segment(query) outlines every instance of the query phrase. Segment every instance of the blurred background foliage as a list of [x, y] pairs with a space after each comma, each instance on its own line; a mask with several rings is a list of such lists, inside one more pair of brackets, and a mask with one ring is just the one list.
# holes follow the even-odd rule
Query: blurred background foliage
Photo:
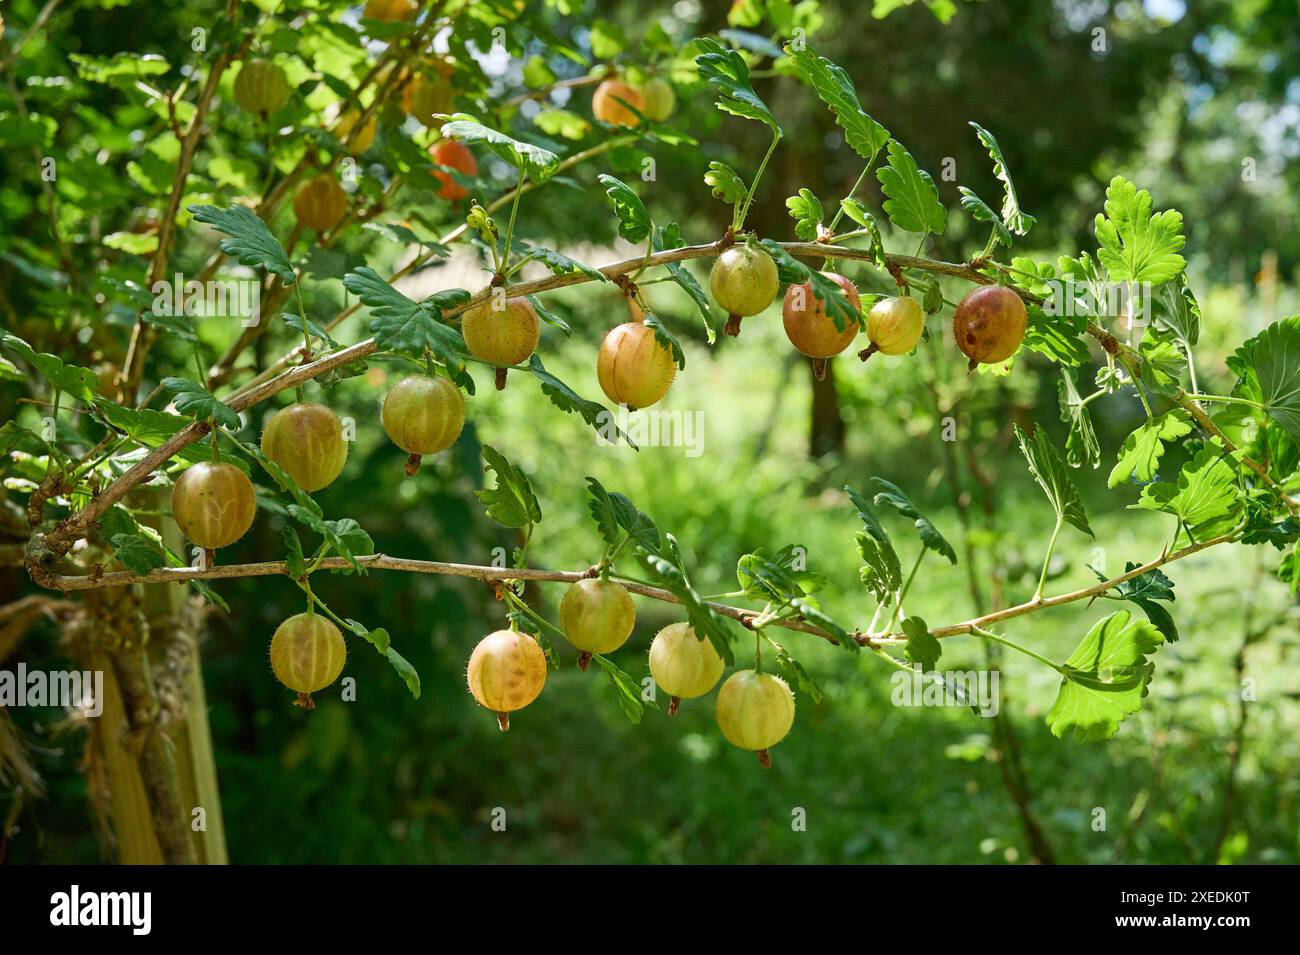
[[[826, 691], [820, 705], [800, 693], [797, 721], [768, 772], [719, 737], [708, 698], [630, 726], [603, 676], [575, 670], [572, 651], [507, 736], [464, 692], [464, 662], [474, 642], [504, 619], [489, 589], [471, 581], [387, 573], [323, 579], [317, 592], [340, 613], [386, 628], [423, 677], [423, 697], [413, 702], [382, 660], [362, 647], [348, 661], [360, 702], [321, 697], [315, 713], [299, 712], [268, 671], [265, 646], [277, 622], [300, 609], [300, 594], [281, 578], [242, 579], [217, 585], [233, 611], [209, 616], [203, 660], [230, 853], [236, 862], [1016, 862], [1034, 857], [1022, 816], [1030, 812], [1057, 862], [1300, 862], [1300, 718], [1294, 595], [1272, 577], [1271, 549], [1216, 549], [1171, 567], [1183, 640], [1161, 650], [1149, 702], [1108, 744], [1055, 741], [1043, 722], [1057, 679], [1044, 668], [1003, 659], [1003, 709], [1016, 738], [962, 709], [899, 708], [890, 703], [890, 670], [866, 653], [853, 660], [796, 633], [782, 638]], [[800, 542], [829, 581], [825, 608], [839, 620], [865, 624], [851, 509], [838, 487], [883, 476], [908, 490], [954, 540], [967, 504], [981, 587], [1008, 602], [1029, 598], [1052, 519], [1011, 441], [1010, 423], [1036, 421], [1060, 434], [1055, 368], [1022, 359], [1011, 377], [966, 377], [938, 319], [916, 358], [845, 362], [820, 386], [792, 355], [773, 314], [746, 321], [744, 336], [708, 347], [692, 304], [659, 284], [646, 291], [687, 348], [688, 365], [663, 407], [704, 414], [703, 455], [672, 447], [604, 448], [522, 379], [498, 394], [481, 372], [462, 441], [411, 479], [377, 425], [377, 403], [394, 369], [375, 363], [322, 398], [360, 424], [344, 475], [317, 497], [328, 515], [356, 517], [385, 553], [482, 564], [519, 541], [481, 516], [479, 441], [501, 449], [531, 477], [545, 514], [529, 553], [536, 567], [583, 568], [602, 552], [585, 507], [584, 476], [624, 492], [681, 542], [703, 592], [732, 591], [738, 555]], [[1293, 0], [1000, 0], [915, 3], [849, 0], [803, 0], [795, 10], [812, 46], [851, 72], [864, 107], [906, 144], [956, 211], [959, 181], [987, 197], [999, 192], [971, 119], [997, 134], [1035, 227], [1026, 253], [1043, 260], [1096, 247], [1090, 228], [1111, 175], [1122, 173], [1185, 216], [1188, 259], [1204, 317], [1198, 369], [1207, 392], [1232, 385], [1222, 357], [1269, 322], [1295, 311], [1300, 205], [1300, 15]], [[102, 280], [142, 281], [146, 262], [131, 239], [155, 230], [177, 147], [164, 105], [147, 90], [177, 85], [196, 25], [223, 36], [223, 3], [68, 0], [12, 62], [8, 52], [43, 3], [8, 3], [0, 111], [0, 307], [4, 324], [40, 347], [87, 365], [121, 362], [134, 313]], [[757, 2], [546, 2], [476, 4], [439, 48], [460, 62], [457, 107], [572, 153], [612, 135], [591, 123], [589, 86], [507, 103], [529, 81], [582, 77], [596, 63], [657, 64], [678, 86], [674, 126], [696, 141], [625, 146], [524, 199], [519, 228], [523, 237], [598, 264], [630, 254], [593, 176], [606, 170], [633, 183], [659, 222], [678, 221], [688, 242], [719, 236], [730, 213], [701, 182], [712, 158], [752, 171], [766, 146], [766, 131], [718, 112], [682, 50], [689, 37], [718, 32], [760, 55], [779, 39]], [[51, 710], [15, 714], [49, 793], [23, 805], [5, 849], [7, 861], [86, 862], [104, 857], [80, 765], [83, 737]], [[809, 89], [772, 69], [770, 56], [755, 63], [756, 86], [787, 130], [750, 219], [763, 236], [792, 237], [783, 199], [806, 185], [828, 202], [848, 192], [861, 166]], [[1063, 539], [1050, 587], [1065, 591], [1158, 553], [1170, 530], [1161, 518], [1125, 511], [1137, 488], [1105, 489], [1105, 470], [1077, 473], [1098, 539]], [[319, 0], [260, 36], [299, 88], [286, 123], [307, 123], [334, 98], [316, 70], [353, 83], [365, 68], [334, 26], [356, 24], [357, 8]], [[186, 203], [255, 194], [268, 163], [266, 132], [232, 103], [227, 75]], [[582, 394], [598, 397], [592, 357], [602, 330], [625, 319], [618, 291], [587, 286], [546, 297], [575, 328], [570, 339], [546, 328], [540, 354]], [[408, 253], [377, 230], [361, 230], [312, 259], [322, 279], [306, 284], [308, 314], [330, 318], [345, 299], [332, 274], [364, 261], [382, 269]], [[934, 626], [974, 614], [965, 570], [928, 562], [909, 603]], [[1026, 618], [1008, 633], [1062, 660], [1101, 611], [1077, 605]], [[455, 226], [464, 210], [415, 185], [398, 193], [393, 209], [428, 235]], [[461, 252], [413, 277], [411, 293], [484, 283], [481, 252]], [[639, 679], [652, 633], [677, 618], [666, 604], [639, 600], [637, 633], [614, 660]], [[1094, 403], [1105, 463], [1141, 415], [1131, 397]], [[250, 535], [221, 555], [224, 562], [278, 558], [282, 518], [263, 510]], [[169, 71], [97, 82], [86, 74], [118, 53], [161, 55]], [[961, 261], [984, 243], [955, 210], [932, 254]], [[53, 625], [30, 632], [20, 651], [29, 667], [57, 667], [64, 657]], [[949, 472], [939, 431], [951, 413], [976, 471]], [[982, 667], [984, 650], [971, 639], [944, 640], [944, 668]], [[189, 229], [177, 251], [176, 271], [197, 273], [212, 248]], [[493, 199], [513, 183], [510, 169], [485, 160], [477, 194]], [[215, 321], [202, 324], [203, 347], [218, 356], [235, 332]], [[257, 342], [259, 364], [294, 344], [282, 328]], [[884, 290], [883, 277], [859, 263], [844, 269], [862, 288]], [[184, 344], [161, 342], [159, 372], [188, 361]], [[15, 387], [0, 385], [3, 417], [29, 415]], [[0, 572], [0, 598], [30, 590], [19, 569]], [[274, 163], [285, 172], [305, 147], [273, 142]], [[43, 155], [60, 157], [50, 197], [36, 172]], [[561, 591], [550, 584], [527, 592], [551, 616]], [[1243, 672], [1258, 686], [1244, 726], [1238, 692]], [[360, 317], [334, 332], [345, 343], [366, 336]], [[383, 136], [413, 124], [386, 109]], [[488, 51], [494, 25], [506, 29], [506, 50]], [[645, 154], [657, 164], [653, 182], [639, 179]], [[491, 829], [494, 807], [506, 809], [506, 832]], [[874, 179], [860, 195], [878, 209]]]

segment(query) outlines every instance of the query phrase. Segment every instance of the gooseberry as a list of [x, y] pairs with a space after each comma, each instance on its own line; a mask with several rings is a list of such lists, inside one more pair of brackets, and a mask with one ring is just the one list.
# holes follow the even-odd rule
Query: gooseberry
[[924, 328], [925, 318], [921, 305], [909, 295], [881, 298], [869, 311], [867, 317], [867, 332], [871, 345], [857, 354], [864, 361], [877, 351], [887, 355], [899, 355], [907, 353], [919, 342]]
[[778, 270], [772, 258], [763, 250], [752, 244], [744, 243], [729, 247], [717, 257], [710, 271], [710, 287], [715, 302], [729, 314], [725, 330], [728, 335], [735, 336], [739, 334], [741, 318], [758, 314], [772, 303], [779, 288]]
[[[447, 167], [468, 177], [476, 176], [478, 172], [478, 164], [472, 152], [460, 141], [444, 139], [435, 144], [430, 150], [432, 160], [436, 165]], [[469, 190], [457, 182], [449, 172], [435, 168], [431, 173], [441, 184], [436, 194], [440, 198], [454, 203], [468, 196]]]
[[326, 487], [339, 475], [347, 458], [348, 444], [343, 434], [342, 422], [331, 409], [316, 403], [295, 403], [276, 412], [265, 425], [261, 440], [261, 449], [266, 456], [285, 471], [303, 491], [311, 492]]
[[392, 22], [403, 21], [413, 18], [419, 9], [419, 0], [367, 0], [362, 13], [362, 18]]
[[318, 614], [307, 612], [290, 617], [279, 625], [272, 638], [270, 646], [270, 658], [273, 672], [279, 682], [299, 694], [297, 704], [306, 709], [314, 709], [310, 694], [329, 686], [339, 677], [346, 659], [346, 643], [338, 628], [327, 619]]
[[659, 122], [667, 119], [675, 109], [675, 93], [672, 85], [662, 78], [654, 77], [645, 83], [640, 90], [643, 101], [642, 113], [649, 120]]
[[253, 522], [256, 508], [254, 488], [248, 476], [234, 464], [219, 462], [199, 462], [186, 469], [175, 482], [171, 498], [172, 515], [187, 538], [204, 549], [212, 550], [232, 544], [246, 533]]
[[293, 207], [298, 223], [322, 234], [337, 224], [347, 212], [348, 195], [330, 173], [322, 173], [304, 181], [295, 192]]
[[744, 669], [735, 673], [724, 683], [718, 694], [716, 708], [717, 721], [725, 739], [739, 748], [755, 751], [762, 766], [770, 768], [771, 760], [768, 750], [786, 736], [793, 724], [795, 709], [794, 696], [785, 681], [775, 675]]
[[654, 329], [641, 322], [627, 322], [610, 330], [602, 340], [597, 357], [597, 376], [602, 389], [611, 401], [634, 410], [652, 406], [668, 392], [676, 373], [676, 366], [671, 350], [658, 341]]
[[239, 106], [249, 113], [264, 117], [276, 111], [286, 103], [291, 93], [291, 88], [285, 73], [280, 67], [267, 60], [253, 59], [245, 62], [234, 82], [234, 97]]
[[508, 367], [522, 363], [533, 353], [539, 341], [540, 327], [536, 310], [526, 298], [518, 297], [507, 300], [505, 309], [496, 311], [497, 296], [493, 295], [468, 310], [462, 315], [461, 332], [470, 353], [477, 358], [497, 366], [495, 383], [498, 390], [505, 388]]
[[338, 121], [333, 131], [334, 135], [341, 143], [345, 143], [349, 152], [353, 155], [360, 155], [366, 152], [373, 143], [376, 132], [376, 122], [373, 115], [364, 123], [356, 133], [349, 145], [348, 138], [356, 127], [361, 114], [356, 110], [348, 110]]
[[561, 628], [569, 642], [581, 652], [578, 663], [579, 669], [585, 670], [593, 654], [607, 654], [622, 646], [630, 636], [635, 622], [635, 608], [627, 589], [615, 582], [593, 578], [578, 580], [570, 586], [562, 599], [559, 612]]
[[633, 127], [640, 125], [641, 119], [638, 113], [644, 109], [644, 101], [641, 93], [634, 87], [620, 80], [608, 79], [599, 84], [593, 96], [592, 108], [595, 119], [614, 125]]
[[406, 86], [403, 93], [403, 107], [408, 114], [414, 117], [427, 127], [440, 129], [444, 122], [436, 118], [436, 114], [447, 114], [452, 111], [453, 101], [453, 90], [447, 78], [439, 72], [426, 72], [418, 73]]
[[[843, 331], [837, 329], [833, 319], [827, 314], [825, 303], [814, 295], [811, 282], [788, 286], [783, 305], [783, 321], [787, 336], [799, 351], [814, 359], [814, 373], [819, 380], [825, 376], [826, 359], [838, 354], [847, 348], [861, 329], [856, 319], [850, 320]], [[853, 309], [860, 314], [860, 299], [856, 288], [850, 280], [836, 273], [822, 273], [839, 284]]]
[[709, 640], [700, 638], [689, 624], [679, 622], [666, 626], [656, 634], [649, 651], [649, 669], [657, 687], [670, 694], [669, 717], [676, 714], [680, 700], [696, 698], [709, 692], [717, 683], [724, 669], [724, 661]]
[[459, 388], [445, 377], [413, 375], [400, 380], [389, 392], [383, 403], [381, 415], [383, 427], [392, 441], [409, 454], [406, 470], [407, 476], [413, 476], [418, 470], [422, 456], [440, 452], [453, 444], [463, 428], [465, 416], [465, 402]]
[[476, 645], [469, 659], [467, 677], [469, 690], [479, 704], [495, 712], [502, 732], [509, 730], [509, 713], [522, 709], [536, 699], [544, 687], [547, 667], [545, 653], [531, 636], [515, 630], [499, 630], [487, 635]]
[[954, 313], [953, 330], [958, 347], [970, 359], [969, 367], [972, 371], [981, 363], [997, 363], [1009, 358], [1021, 344], [1027, 327], [1027, 314], [1025, 306], [1019, 295], [1010, 289], [999, 285], [988, 285], [974, 289], [961, 300]]

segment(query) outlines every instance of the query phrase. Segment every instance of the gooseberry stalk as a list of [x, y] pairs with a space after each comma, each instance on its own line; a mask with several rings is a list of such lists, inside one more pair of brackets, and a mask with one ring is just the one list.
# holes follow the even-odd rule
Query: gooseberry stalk
[[782, 137], [782, 132], [778, 129], [774, 132], [773, 139], [766, 154], [760, 164], [746, 195], [743, 205], [739, 207], [736, 214], [733, 218], [733, 234], [741, 231], [754, 195], [757, 189], [760, 180], [774, 152]]

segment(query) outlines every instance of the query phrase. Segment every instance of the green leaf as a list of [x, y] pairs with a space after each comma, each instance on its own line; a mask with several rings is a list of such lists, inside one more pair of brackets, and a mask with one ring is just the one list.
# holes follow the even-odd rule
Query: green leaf
[[475, 492], [480, 501], [485, 504], [487, 516], [506, 527], [518, 528], [539, 523], [542, 517], [539, 503], [526, 476], [495, 449], [485, 444], [482, 449], [486, 468], [496, 473], [496, 487]]
[[1274, 323], [1239, 347], [1226, 362], [1233, 371], [1246, 378], [1246, 394], [1263, 404], [1268, 413], [1295, 440], [1300, 442], [1300, 315], [1292, 315]]
[[[694, 276], [682, 262], [667, 262], [665, 266], [673, 280], [694, 302], [702, 317], [709, 345], [717, 341], [710, 301]], [[653, 239], [653, 248], [656, 252], [683, 247], [684, 243], [677, 223], [670, 223], [666, 226], [656, 228]]]
[[1060, 456], [1050, 442], [1044, 427], [1037, 427], [1032, 436], [1027, 436], [1017, 425], [1013, 425], [1015, 435], [1028, 464], [1031, 474], [1043, 490], [1059, 520], [1063, 520], [1091, 537], [1095, 536], [1090, 528], [1080, 495]]
[[908, 638], [904, 651], [905, 658], [913, 664], [920, 664], [923, 672], [934, 670], [941, 655], [942, 649], [940, 642], [930, 631], [924, 619], [914, 616], [908, 616], [902, 622], [902, 629]]
[[1156, 284], [1168, 281], [1183, 271], [1186, 262], [1178, 252], [1184, 245], [1182, 214], [1174, 209], [1152, 215], [1153, 200], [1148, 190], [1140, 190], [1121, 175], [1112, 179], [1106, 194], [1105, 213], [1096, 216], [1096, 233], [1099, 244], [1098, 257], [1112, 281], [1146, 282]]
[[484, 125], [472, 116], [458, 113], [442, 127], [442, 134], [445, 138], [459, 140], [466, 143], [481, 143], [503, 160], [518, 169], [522, 169], [528, 178], [539, 184], [550, 178], [555, 172], [560, 160], [557, 154], [542, 147], [516, 139]]
[[744, 201], [748, 193], [748, 186], [738, 173], [727, 164], [717, 161], [711, 161], [704, 176], [704, 183], [709, 186], [714, 197], [732, 205], [737, 205]]
[[322, 536], [327, 546], [327, 553], [332, 552], [345, 559], [360, 574], [366, 574], [365, 566], [357, 560], [358, 556], [368, 556], [375, 552], [372, 537], [353, 519], [325, 520], [316, 509], [293, 503], [288, 508], [289, 514], [305, 526]]
[[889, 165], [877, 170], [876, 175], [887, 198], [882, 206], [893, 224], [906, 231], [942, 235], [946, 225], [946, 211], [939, 200], [938, 190], [929, 174], [920, 170], [910, 152], [896, 141], [890, 141], [888, 147]]
[[556, 275], [583, 275], [592, 280], [601, 282], [608, 281], [605, 275], [596, 268], [571, 258], [557, 251], [534, 245], [516, 236], [513, 244], [526, 257], [540, 262]]
[[734, 665], [734, 656], [731, 646], [731, 637], [724, 618], [711, 608], [690, 583], [678, 565], [665, 557], [643, 552], [640, 558], [643, 564], [654, 576], [662, 587], [675, 595], [681, 603], [687, 614], [689, 622], [698, 636], [707, 637], [727, 665]]
[[640, 687], [635, 680], [603, 655], [593, 653], [592, 657], [609, 677], [622, 711], [632, 724], [639, 724], [642, 718], [644, 706], [641, 700]]
[[165, 313], [158, 314], [151, 309], [142, 312], [140, 317], [147, 324], [175, 336], [183, 341], [192, 343], [198, 340], [197, 330], [194, 318], [190, 315]]
[[1186, 352], [1198, 342], [1201, 316], [1199, 305], [1188, 284], [1187, 278], [1185, 274], [1176, 279], [1155, 287], [1152, 298], [1153, 321], [1157, 326], [1173, 334]]
[[727, 49], [711, 38], [700, 38], [696, 42], [698, 48], [703, 51], [695, 59], [701, 77], [718, 88], [717, 108], [733, 115], [761, 122], [777, 134], [781, 133], [780, 126], [767, 106], [754, 91], [750, 82], [749, 70], [744, 58], [739, 52]]
[[24, 443], [41, 447], [45, 446], [40, 436], [21, 426], [12, 420], [4, 423], [0, 428], [0, 456], [6, 456], [12, 451]]
[[1228, 454], [1216, 444], [1208, 444], [1183, 466], [1179, 473], [1177, 483], [1157, 482], [1146, 485], [1138, 502], [1130, 507], [1155, 510], [1175, 515], [1193, 540], [1201, 540], [1227, 532], [1236, 525], [1242, 509], [1241, 493], [1235, 462], [1240, 453]]
[[633, 243], [640, 243], [649, 235], [653, 227], [650, 214], [639, 196], [620, 180], [608, 174], [599, 174], [596, 179], [605, 187], [606, 194], [610, 200], [620, 221], [618, 234], [627, 241]]
[[643, 324], [653, 329], [657, 342], [671, 353], [674, 361], [679, 370], [684, 370], [686, 365], [684, 352], [678, 339], [656, 315], [646, 312], [643, 319]]
[[306, 565], [300, 538], [291, 525], [286, 524], [282, 531], [282, 536], [286, 549], [286, 569], [291, 579], [298, 580], [306, 574]]
[[567, 413], [576, 413], [588, 424], [604, 435], [612, 430], [614, 439], [624, 441], [631, 447], [638, 449], [637, 445], [615, 422], [615, 416], [600, 404], [580, 396], [561, 380], [546, 370], [539, 356], [534, 353], [529, 360], [529, 371], [538, 379], [541, 389], [554, 405]]
[[887, 258], [879, 226], [875, 218], [859, 200], [850, 197], [841, 200], [841, 207], [848, 217], [868, 230], [871, 249], [874, 263], [881, 268], [886, 268]]
[[795, 236], [801, 240], [810, 242], [818, 239], [823, 219], [823, 210], [821, 202], [813, 192], [806, 188], [801, 188], [798, 195], [787, 198], [785, 203], [792, 218], [796, 219]]
[[800, 568], [806, 558], [804, 548], [787, 545], [775, 554], [769, 556], [762, 548], [742, 556], [737, 563], [737, 579], [741, 589], [749, 599], [785, 605], [824, 586], [824, 577]]
[[1294, 517], [1289, 517], [1274, 523], [1269, 514], [1256, 512], [1251, 515], [1251, 521], [1243, 532], [1241, 542], [1248, 545], [1271, 544], [1280, 551], [1285, 549], [1287, 545], [1295, 543], [1300, 539], [1300, 520]]
[[419, 699], [421, 694], [421, 682], [417, 671], [396, 649], [390, 646], [383, 655], [405, 684], [414, 699]]
[[221, 251], [237, 259], [241, 264], [263, 268], [276, 275], [286, 284], [295, 283], [295, 271], [287, 253], [262, 220], [248, 206], [236, 205], [223, 209], [209, 205], [188, 206], [196, 221], [211, 225], [215, 230], [229, 236], [218, 244]]
[[441, 290], [418, 304], [389, 284], [372, 268], [364, 266], [347, 273], [342, 284], [372, 310], [370, 328], [379, 349], [401, 352], [417, 360], [423, 357], [426, 349], [435, 359], [457, 374], [464, 370], [467, 348], [459, 332], [445, 323], [442, 317], [443, 311], [470, 301], [470, 293], [462, 289]]
[[340, 345], [324, 328], [309, 319], [304, 322], [301, 316], [288, 313], [283, 313], [281, 317], [284, 323], [290, 328], [302, 334], [305, 326], [306, 332], [332, 349], [338, 349]]
[[1140, 373], [1143, 381], [1149, 389], [1162, 392], [1169, 392], [1180, 385], [1180, 378], [1185, 369], [1185, 355], [1174, 342], [1158, 336], [1154, 328], [1149, 326], [1139, 344], [1139, 352], [1142, 357]]
[[1039, 306], [1027, 305], [1028, 322], [1022, 348], [1044, 355], [1055, 362], [1073, 367], [1077, 367], [1087, 362], [1090, 357], [1088, 346], [1081, 336], [1086, 320], [1049, 315]]
[[163, 379], [161, 383], [164, 391], [174, 395], [173, 403], [178, 413], [203, 421], [212, 421], [232, 432], [237, 431], [243, 426], [237, 413], [223, 402], [218, 399], [198, 382], [188, 379], [169, 377]]
[[1010, 232], [1007, 227], [993, 210], [973, 190], [961, 185], [958, 190], [961, 195], [960, 204], [974, 220], [992, 225], [996, 242], [1008, 248], [1012, 246], [1013, 240]]
[[767, 637], [769, 644], [774, 648], [778, 666], [786, 675], [790, 683], [796, 683], [801, 691], [807, 694], [816, 703], [821, 703], [824, 697], [821, 689], [800, 662], [791, 656], [784, 646], [770, 637]]
[[860, 569], [860, 580], [875, 596], [878, 602], [882, 603], [900, 589], [902, 577], [899, 559], [890, 539], [873, 506], [850, 486], [845, 485], [844, 489], [853, 501], [865, 529], [856, 535], [857, 547], [866, 565]]
[[571, 335], [572, 329], [566, 321], [545, 305], [537, 295], [530, 295], [526, 297], [537, 314], [543, 321], [557, 328], [566, 335]]
[[157, 543], [142, 534], [134, 533], [119, 533], [110, 538], [114, 547], [114, 559], [120, 561], [126, 569], [135, 574], [144, 575], [167, 564], [167, 559]]
[[1129, 612], [1119, 611], [1095, 624], [1060, 670], [1063, 678], [1056, 699], [1045, 720], [1054, 736], [1062, 738], [1071, 731], [1080, 743], [1114, 737], [1123, 719], [1139, 710], [1154, 670], [1154, 664], [1147, 659], [1162, 643], [1162, 635], [1149, 622], [1131, 621]]
[[[1175, 602], [1174, 582], [1158, 569], [1153, 569], [1114, 587], [1102, 595], [1108, 599], [1130, 601], [1142, 609], [1151, 623], [1158, 629], [1166, 642], [1171, 643], [1178, 642], [1179, 636], [1175, 621], [1169, 610], [1156, 601]], [[1128, 573], [1140, 565], [1129, 561], [1123, 570]], [[1107, 580], [1105, 575], [1093, 569], [1099, 580]]]
[[1078, 392], [1073, 375], [1067, 368], [1061, 368], [1057, 391], [1062, 421], [1070, 426], [1066, 444], [1066, 461], [1073, 467], [1080, 467], [1085, 463], [1096, 469], [1100, 463], [1100, 447], [1092, 423], [1089, 411]]
[[91, 402], [95, 397], [98, 386], [98, 374], [90, 369], [66, 363], [56, 355], [36, 352], [25, 340], [5, 332], [0, 340], [0, 346], [16, 354], [33, 367], [44, 377], [53, 389], [85, 402]]
[[788, 43], [785, 50], [796, 73], [808, 84], [814, 88], [819, 98], [830, 108], [839, 126], [844, 130], [846, 143], [868, 164], [873, 162], [878, 152], [890, 139], [889, 131], [864, 111], [857, 96], [851, 77], [844, 69], [807, 47], [796, 51]]
[[912, 519], [925, 548], [933, 550], [946, 558], [953, 564], [957, 564], [957, 557], [954, 549], [933, 523], [919, 511], [902, 490], [892, 483], [882, 478], [874, 477], [873, 482], [879, 490], [873, 499], [875, 506], [889, 505], [906, 518]]
[[1146, 421], [1127, 437], [1118, 454], [1118, 460], [1108, 477], [1108, 487], [1113, 488], [1131, 479], [1145, 483], [1154, 478], [1162, 455], [1165, 442], [1174, 441], [1187, 435], [1192, 431], [1187, 412], [1180, 408], [1169, 411], [1150, 421]]
[[617, 547], [623, 540], [624, 531], [635, 544], [648, 552], [658, 554], [661, 548], [661, 538], [659, 529], [652, 519], [636, 508], [629, 498], [618, 492], [608, 492], [596, 478], [588, 476], [588, 509], [607, 545]]
[[1002, 151], [993, 134], [974, 122], [970, 122], [981, 142], [985, 146], [994, 162], [994, 175], [1003, 183], [1004, 195], [1001, 217], [1006, 229], [1023, 237], [1036, 221], [1035, 217], [1023, 212], [1020, 207], [1016, 191], [1011, 179]]

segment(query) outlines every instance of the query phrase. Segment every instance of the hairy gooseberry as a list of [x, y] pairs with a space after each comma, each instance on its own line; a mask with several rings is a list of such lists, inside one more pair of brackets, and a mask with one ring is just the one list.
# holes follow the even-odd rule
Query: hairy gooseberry
[[724, 683], [718, 694], [716, 708], [717, 721], [725, 739], [739, 748], [756, 751], [760, 764], [770, 768], [771, 760], [768, 750], [786, 736], [793, 724], [795, 709], [794, 696], [785, 681], [775, 675], [744, 669], [735, 673]]
[[315, 708], [310, 694], [329, 686], [340, 676], [346, 659], [346, 644], [342, 635], [335, 625], [323, 616], [309, 612], [295, 615], [282, 622], [273, 635], [270, 646], [271, 667], [278, 681], [299, 694], [296, 704], [306, 709]]
[[285, 73], [280, 67], [269, 61], [260, 59], [245, 61], [234, 81], [234, 97], [239, 106], [247, 112], [264, 117], [276, 111], [286, 103], [291, 93], [291, 88]]
[[344, 436], [341, 421], [331, 409], [316, 403], [295, 403], [276, 412], [265, 425], [261, 440], [261, 449], [266, 456], [285, 471], [303, 491], [311, 492], [326, 487], [339, 475], [347, 458], [348, 444]]
[[540, 327], [536, 310], [528, 299], [519, 297], [509, 299], [502, 310], [496, 310], [497, 298], [495, 294], [462, 314], [461, 332], [470, 353], [477, 358], [497, 366], [495, 383], [498, 390], [505, 388], [508, 367], [522, 363], [533, 353], [539, 341]]
[[348, 202], [347, 194], [330, 173], [322, 173], [304, 181], [295, 192], [293, 207], [297, 221], [302, 225], [321, 233], [325, 232], [337, 224], [346, 213]]
[[401, 380], [389, 391], [383, 403], [381, 415], [383, 427], [392, 441], [409, 454], [405, 471], [409, 477], [418, 471], [422, 456], [440, 452], [453, 444], [461, 432], [465, 418], [465, 402], [459, 388], [449, 380], [440, 376], [412, 375]]
[[586, 670], [592, 655], [610, 653], [624, 644], [631, 634], [635, 621], [635, 607], [626, 588], [615, 582], [593, 578], [575, 581], [566, 591], [560, 606], [560, 618], [561, 628], [569, 642], [581, 652], [578, 663], [579, 669]]
[[981, 363], [997, 363], [1010, 357], [1020, 345], [1027, 327], [1027, 314], [1025, 306], [1019, 295], [1010, 289], [999, 285], [988, 285], [974, 289], [961, 300], [954, 313], [953, 330], [958, 347], [970, 359], [969, 367], [972, 371]]
[[602, 389], [610, 400], [631, 410], [641, 409], [654, 404], [666, 394], [675, 376], [676, 366], [671, 350], [657, 340], [654, 330], [642, 322], [627, 322], [610, 330], [602, 340], [597, 357], [597, 376]]
[[392, 22], [407, 20], [413, 18], [419, 9], [419, 0], [367, 0], [363, 9], [362, 18]]
[[680, 622], [666, 626], [656, 634], [649, 651], [649, 669], [657, 687], [670, 695], [669, 716], [676, 714], [680, 700], [696, 698], [709, 692], [717, 683], [724, 669], [724, 661], [709, 640], [700, 638], [688, 623]]
[[[340, 118], [334, 128], [333, 134], [341, 142], [347, 144], [348, 151], [353, 155], [360, 155], [367, 151], [373, 143], [376, 132], [376, 122], [373, 115], [357, 129], [357, 125], [361, 115], [357, 110], [348, 110]], [[348, 138], [353, 134], [354, 129], [358, 130], [349, 145]]]
[[[848, 322], [843, 332], [837, 329], [833, 319], [827, 313], [825, 303], [814, 294], [811, 282], [789, 285], [783, 303], [783, 321], [787, 336], [799, 351], [814, 359], [814, 373], [819, 380], [825, 377], [826, 359], [845, 351], [861, 329], [856, 317]], [[850, 280], [836, 273], [822, 273], [839, 284], [852, 308], [860, 314], [860, 299], [856, 288]]]
[[467, 677], [469, 690], [479, 704], [495, 712], [502, 732], [509, 729], [509, 713], [522, 709], [537, 698], [545, 685], [547, 664], [544, 652], [531, 636], [515, 630], [499, 630], [487, 635], [476, 645], [469, 659]]
[[725, 330], [728, 335], [735, 336], [739, 334], [741, 318], [758, 314], [772, 303], [779, 288], [778, 269], [769, 254], [754, 245], [744, 243], [729, 247], [718, 256], [710, 270], [710, 287], [715, 302], [729, 314]]
[[[476, 176], [478, 172], [478, 164], [473, 154], [463, 143], [453, 140], [443, 139], [430, 148], [431, 159], [436, 165], [447, 167], [468, 177]], [[441, 184], [436, 194], [440, 198], [453, 202], [461, 200], [469, 194], [469, 190], [456, 181], [449, 172], [435, 168], [431, 173]]]
[[232, 544], [247, 532], [253, 521], [256, 509], [254, 488], [248, 476], [236, 465], [220, 462], [201, 462], [193, 465], [180, 475], [174, 486], [171, 499], [173, 517], [187, 538], [204, 549], [211, 550]]
[[641, 92], [634, 87], [620, 80], [608, 79], [598, 85], [593, 97], [592, 106], [594, 118], [612, 125], [635, 127], [641, 123], [641, 118], [637, 114], [644, 109], [644, 101]]
[[904, 354], [916, 346], [924, 330], [925, 318], [921, 305], [909, 295], [881, 298], [869, 311], [867, 317], [867, 332], [871, 345], [857, 354], [864, 361], [877, 351], [890, 356]]
[[429, 128], [441, 128], [444, 121], [437, 119], [437, 114], [447, 114], [452, 111], [453, 101], [453, 90], [449, 81], [440, 70], [419, 72], [405, 87], [403, 94], [403, 107], [407, 113]]
[[654, 77], [645, 83], [640, 90], [643, 101], [642, 113], [649, 120], [659, 122], [667, 119], [672, 113], [675, 107], [675, 93], [671, 84], [662, 78]]

